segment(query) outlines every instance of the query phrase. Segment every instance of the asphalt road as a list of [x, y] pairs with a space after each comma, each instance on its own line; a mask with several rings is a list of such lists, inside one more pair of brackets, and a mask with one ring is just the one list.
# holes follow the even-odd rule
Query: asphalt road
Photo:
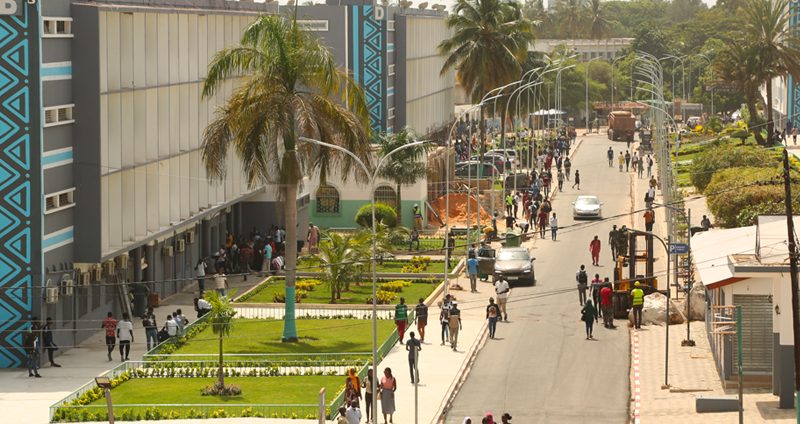
[[[594, 327], [595, 342], [585, 340], [584, 323], [579, 320], [580, 311], [574, 274], [581, 264], [586, 264], [590, 279], [597, 273], [612, 278], [613, 270], [611, 254], [607, 246], [608, 234], [612, 224], [631, 226], [630, 216], [608, 219], [612, 215], [629, 214], [631, 210], [630, 184], [633, 173], [619, 173], [615, 160], [613, 168], [609, 168], [605, 152], [612, 145], [616, 154], [627, 145], [623, 142], [610, 142], [604, 136], [594, 135], [585, 138], [573, 161], [573, 172], [580, 169], [582, 182], [580, 190], [570, 188], [572, 181], [565, 183], [564, 191], [556, 196], [553, 206], [558, 216], [561, 229], [557, 241], [544, 240], [536, 240], [532, 253], [535, 258], [537, 286], [514, 288], [509, 299], [509, 322], [498, 324], [497, 339], [488, 341], [480, 352], [466, 381], [457, 396], [446, 422], [458, 424], [468, 415], [477, 424], [487, 411], [492, 411], [497, 422], [502, 412], [510, 412], [515, 423], [609, 423], [618, 424], [628, 422], [629, 396], [629, 331], [624, 323], [614, 330], [603, 329], [602, 321]], [[571, 203], [578, 194], [594, 194], [602, 198], [605, 221], [573, 221]], [[587, 245], [595, 234], [602, 240], [601, 267], [593, 267]]]

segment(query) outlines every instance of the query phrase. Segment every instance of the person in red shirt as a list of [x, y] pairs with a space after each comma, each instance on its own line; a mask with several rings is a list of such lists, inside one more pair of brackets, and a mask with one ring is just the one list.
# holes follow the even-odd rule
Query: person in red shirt
[[113, 312], [108, 312], [107, 318], [103, 320], [101, 326], [105, 331], [105, 337], [108, 350], [108, 360], [111, 361], [112, 359], [111, 355], [114, 349], [116, 342], [116, 334], [117, 320], [113, 316]]
[[539, 210], [537, 218], [538, 222], [538, 226], [540, 234], [540, 238], [544, 240], [547, 224], [548, 218], [548, 214], [542, 206]]
[[589, 248], [592, 258], [592, 262], [594, 266], [599, 266], [599, 258], [601, 247], [601, 242], [596, 234], [593, 239], [589, 244]]
[[613, 291], [611, 288], [611, 284], [606, 276], [603, 287], [600, 291], [600, 305], [604, 322], [604, 327], [611, 329], [616, 328], [613, 324]]

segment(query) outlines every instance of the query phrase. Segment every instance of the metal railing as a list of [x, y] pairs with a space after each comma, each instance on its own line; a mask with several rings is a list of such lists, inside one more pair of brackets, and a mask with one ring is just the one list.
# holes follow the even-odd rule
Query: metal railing
[[[314, 307], [306, 307], [296, 303], [295, 316], [298, 318], [337, 318], [368, 319], [372, 318], [371, 306], [367, 305], [363, 308], [347, 308], [354, 305], [338, 305], [344, 308]], [[267, 303], [239, 303], [232, 306], [237, 312], [237, 318], [250, 319], [271, 319], [282, 320], [285, 315], [285, 309], [283, 304]], [[391, 319], [395, 308], [391, 305], [380, 305], [377, 314], [379, 319]]]
[[[312, 404], [245, 404], [233, 405], [227, 404], [114, 404], [114, 414], [116, 419], [126, 421], [177, 419], [208, 418], [257, 417], [271, 418], [316, 419], [320, 405]], [[85, 405], [83, 406], [70, 406], [59, 408], [55, 415], [51, 417], [51, 423], [64, 422], [107, 421], [107, 407], [103, 405]], [[332, 406], [326, 406], [326, 412], [329, 417], [332, 410]]]

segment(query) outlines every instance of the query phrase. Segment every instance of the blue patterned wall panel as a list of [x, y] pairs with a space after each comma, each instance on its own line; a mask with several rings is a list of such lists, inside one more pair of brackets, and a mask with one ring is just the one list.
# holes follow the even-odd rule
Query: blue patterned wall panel
[[350, 36], [352, 53], [349, 66], [353, 73], [354, 78], [363, 88], [366, 99], [370, 117], [371, 130], [378, 133], [386, 131], [385, 88], [385, 79], [386, 75], [384, 59], [385, 49], [385, 39], [383, 21], [376, 21], [373, 17], [373, 5], [351, 5], [351, 20]]
[[[796, 81], [790, 74], [787, 83], [788, 90], [787, 97], [787, 106], [788, 119], [792, 121], [793, 124], [796, 128], [800, 122], [800, 81]], [[800, 30], [800, 2], [796, 1], [792, 1], [790, 4], [790, 27], [795, 31]]]
[[39, 140], [38, 109], [32, 108], [32, 103], [38, 106], [38, 81], [33, 70], [38, 69], [38, 58], [35, 64], [31, 59], [38, 50], [38, 46], [32, 43], [38, 33], [36, 16], [28, 16], [35, 7], [25, 6], [23, 16], [0, 16], [0, 109], [0, 368], [18, 367], [22, 365], [25, 355], [21, 348], [22, 334], [28, 327], [34, 305], [32, 291], [34, 277], [38, 271], [39, 258], [33, 258], [31, 252], [36, 250], [33, 228], [38, 226], [38, 216], [32, 213], [40, 201], [32, 201], [32, 193], [40, 193], [31, 169], [33, 140]]

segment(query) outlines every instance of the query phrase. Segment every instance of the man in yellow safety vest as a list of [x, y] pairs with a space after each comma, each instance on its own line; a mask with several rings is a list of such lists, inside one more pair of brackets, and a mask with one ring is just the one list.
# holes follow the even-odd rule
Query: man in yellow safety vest
[[643, 290], [639, 287], [641, 282], [637, 281], [634, 283], [634, 287], [631, 293], [634, 321], [634, 326], [637, 330], [641, 328], [642, 314], [644, 294]]

